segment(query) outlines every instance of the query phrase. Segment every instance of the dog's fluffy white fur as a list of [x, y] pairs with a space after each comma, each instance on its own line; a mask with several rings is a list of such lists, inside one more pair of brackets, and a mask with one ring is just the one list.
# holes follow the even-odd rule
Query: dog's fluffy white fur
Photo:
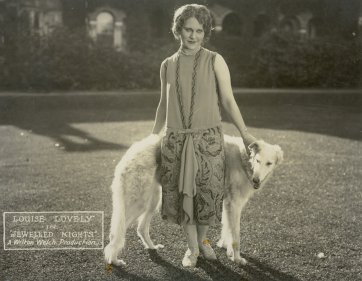
[[[161, 190], [157, 168], [160, 162], [160, 148], [161, 140], [158, 135], [150, 135], [141, 141], [133, 144], [123, 157], [116, 167], [113, 181], [111, 186], [113, 206], [110, 233], [110, 242], [106, 247], [104, 251], [106, 263], [119, 265], [125, 263], [117, 257], [124, 247], [126, 231], [130, 224], [138, 220], [137, 232], [146, 249], [154, 249], [163, 248], [161, 244], [155, 245], [152, 241], [149, 234], [150, 221], [161, 203]], [[226, 248], [228, 257], [235, 262], [245, 264], [246, 260], [240, 257], [240, 218], [241, 210], [249, 199], [266, 181], [272, 173], [274, 169], [283, 160], [283, 153], [279, 146], [268, 144], [262, 140], [249, 145], [250, 153], [248, 154], [241, 137], [232, 137], [225, 135], [225, 154], [226, 170], [221, 237], [217, 246]]]

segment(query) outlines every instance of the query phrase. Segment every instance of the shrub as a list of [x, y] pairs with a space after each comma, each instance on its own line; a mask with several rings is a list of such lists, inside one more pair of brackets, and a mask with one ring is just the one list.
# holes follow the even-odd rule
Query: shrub
[[320, 87], [324, 88], [343, 87], [357, 87], [359, 82], [361, 59], [360, 47], [357, 42], [349, 41], [333, 41], [326, 38], [306, 41], [301, 41], [295, 38], [290, 38], [275, 34], [272, 34], [263, 41], [253, 55], [253, 60], [252, 67], [245, 82], [246, 86], [259, 87]]
[[230, 72], [233, 87], [234, 86], [238, 86], [240, 87], [245, 86], [245, 81], [249, 71], [250, 70], [251, 58], [250, 54], [255, 46], [255, 42], [251, 40], [245, 40], [241, 37], [235, 36], [227, 36], [223, 34], [215, 34], [210, 43], [209, 48], [218, 52], [222, 55], [228, 65]]
[[[0, 55], [1, 76], [0, 83], [1, 88], [24, 90], [107, 90], [123, 88], [159, 88], [159, 67], [163, 59], [175, 52], [178, 48], [178, 43], [171, 38], [145, 38], [145, 40], [134, 40], [130, 42], [128, 51], [124, 53], [94, 43], [86, 34], [85, 30], [69, 30], [65, 28], [56, 29], [48, 38], [22, 33], [17, 36], [12, 48], [2, 49]], [[298, 39], [276, 34], [269, 35], [260, 42], [253, 40], [245, 40], [240, 37], [233, 37], [217, 34], [206, 47], [217, 51], [223, 55], [230, 69], [233, 86], [252, 87], [351, 87], [358, 86], [360, 75], [361, 54], [358, 44], [352, 41], [312, 40], [302, 42]]]

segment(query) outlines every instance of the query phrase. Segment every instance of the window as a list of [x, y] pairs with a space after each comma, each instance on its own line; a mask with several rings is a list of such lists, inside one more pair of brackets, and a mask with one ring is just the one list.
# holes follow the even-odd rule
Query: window
[[105, 46], [113, 46], [114, 28], [114, 19], [112, 14], [108, 12], [102, 12], [98, 14], [97, 19], [96, 31], [97, 33], [97, 42]]
[[280, 29], [283, 33], [293, 35], [298, 35], [301, 28], [299, 20], [295, 17], [285, 17], [280, 23]]

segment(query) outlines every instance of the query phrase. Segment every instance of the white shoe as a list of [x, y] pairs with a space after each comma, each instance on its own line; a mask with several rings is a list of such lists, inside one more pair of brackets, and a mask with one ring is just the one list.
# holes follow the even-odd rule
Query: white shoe
[[209, 240], [208, 239], [204, 239], [200, 245], [199, 243], [199, 247], [200, 251], [204, 257], [205, 259], [210, 260], [216, 260], [217, 258], [215, 253], [213, 249], [210, 244]]
[[198, 252], [191, 252], [191, 251], [189, 248], [186, 252], [184, 257], [182, 261], [182, 265], [185, 267], [190, 267], [192, 268], [196, 266], [197, 261], [199, 254]]

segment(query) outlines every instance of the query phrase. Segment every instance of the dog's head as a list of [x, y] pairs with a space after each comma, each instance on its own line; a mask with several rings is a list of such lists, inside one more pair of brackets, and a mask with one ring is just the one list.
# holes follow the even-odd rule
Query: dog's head
[[251, 173], [252, 171], [251, 179], [253, 183], [254, 188], [256, 189], [260, 188], [261, 185], [266, 182], [267, 178], [271, 175], [276, 166], [280, 164], [283, 160], [283, 152], [278, 145], [272, 145], [260, 140], [252, 143], [247, 147], [250, 151], [250, 159], [249, 161], [251, 165]]

